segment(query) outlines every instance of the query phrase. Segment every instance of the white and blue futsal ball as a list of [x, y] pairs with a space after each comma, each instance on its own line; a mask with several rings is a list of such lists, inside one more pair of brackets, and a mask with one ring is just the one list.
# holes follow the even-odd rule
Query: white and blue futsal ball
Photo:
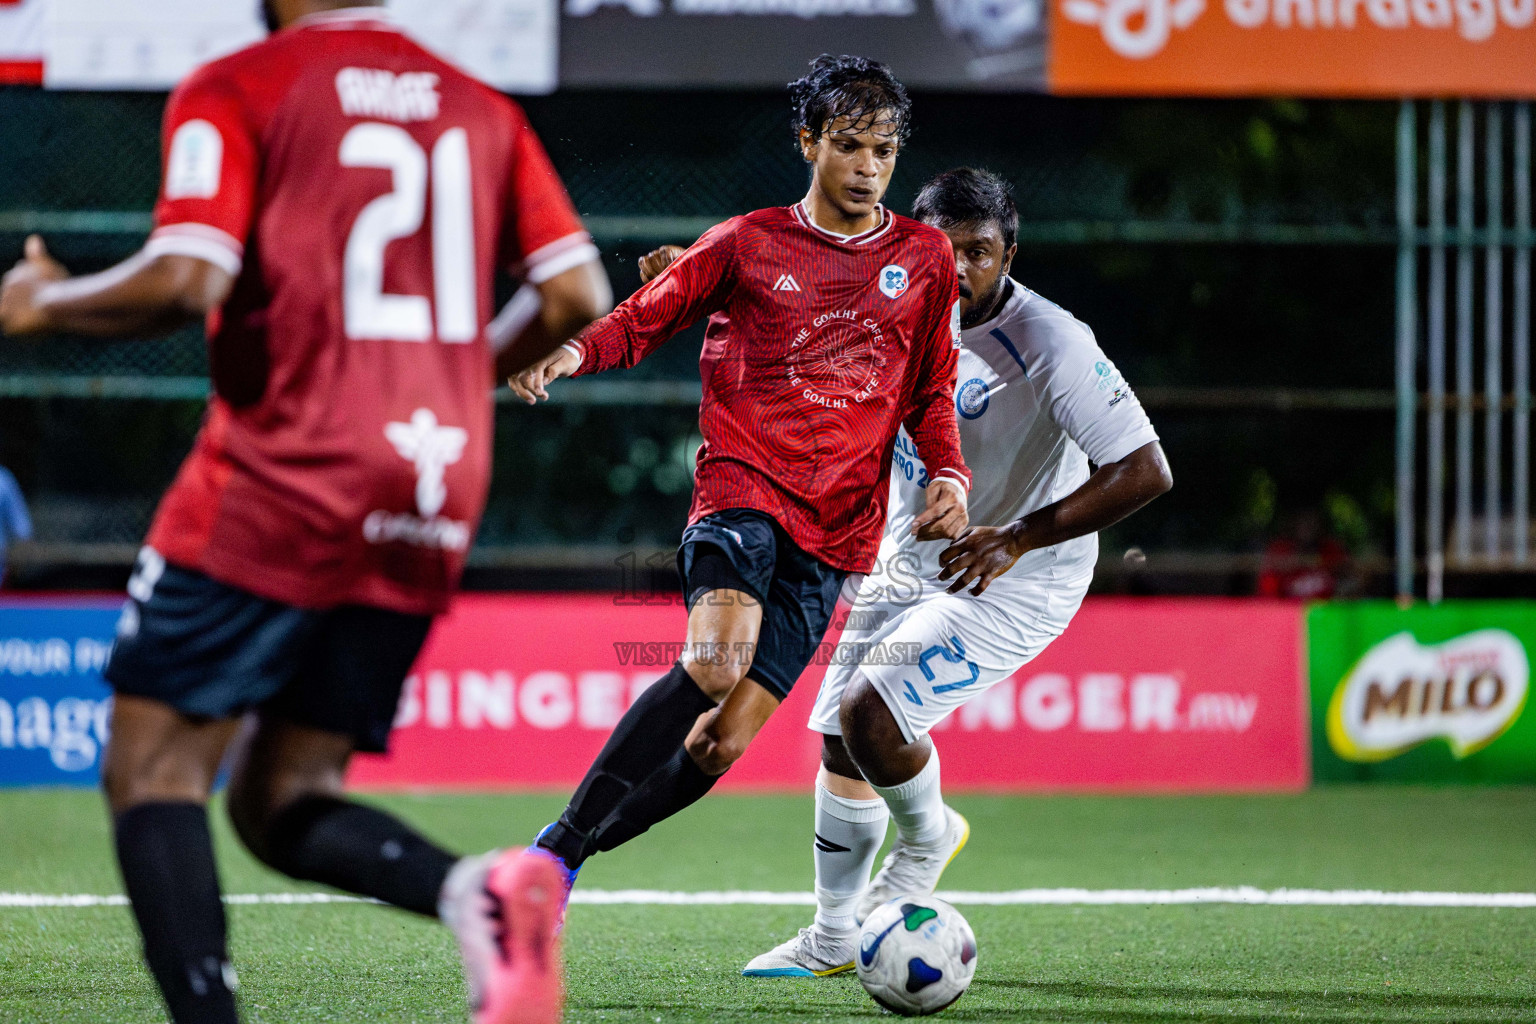
[[856, 963], [857, 974], [866, 991], [884, 1008], [906, 1016], [931, 1015], [949, 1006], [964, 993], [974, 977], [978, 952], [972, 928], [954, 906], [931, 896], [899, 897], [878, 907], [862, 924]]

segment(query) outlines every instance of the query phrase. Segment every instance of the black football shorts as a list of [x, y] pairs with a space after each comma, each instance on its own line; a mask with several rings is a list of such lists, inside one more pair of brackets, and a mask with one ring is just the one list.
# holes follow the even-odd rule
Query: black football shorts
[[351, 736], [358, 751], [385, 751], [403, 683], [428, 634], [432, 618], [354, 605], [325, 610], [302, 609], [260, 597], [167, 562], [149, 550], [140, 559], [104, 676], [117, 693], [154, 699], [196, 718], [234, 718], [253, 708], [305, 726]]
[[799, 547], [770, 515], [751, 509], [730, 509], [708, 515], [685, 530], [678, 552], [678, 566], [689, 611], [710, 591], [723, 589], [743, 591], [764, 605], [761, 632], [746, 675], [783, 700], [815, 656], [836, 608], [837, 597], [848, 573], [823, 563]]

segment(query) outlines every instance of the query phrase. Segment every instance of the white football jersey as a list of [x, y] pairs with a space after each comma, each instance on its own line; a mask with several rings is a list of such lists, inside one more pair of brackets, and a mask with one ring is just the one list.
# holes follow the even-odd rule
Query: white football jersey
[[[1089, 327], [1055, 304], [1010, 279], [1002, 286], [1010, 291], [996, 317], [962, 332], [955, 401], [962, 452], [974, 478], [968, 507], [971, 525], [1002, 526], [1070, 494], [1089, 478], [1090, 466], [1116, 462], [1158, 437], [1133, 391], [1098, 345]], [[910, 532], [914, 518], [925, 507], [928, 476], [909, 435], [902, 429], [894, 450], [888, 518], [880, 559], [909, 551], [919, 576], [931, 578], [939, 572], [938, 556], [948, 541], [917, 542]], [[1092, 534], [1026, 554], [999, 583], [1051, 564], [1064, 574], [1090, 571], [1097, 558], [1097, 536]]]

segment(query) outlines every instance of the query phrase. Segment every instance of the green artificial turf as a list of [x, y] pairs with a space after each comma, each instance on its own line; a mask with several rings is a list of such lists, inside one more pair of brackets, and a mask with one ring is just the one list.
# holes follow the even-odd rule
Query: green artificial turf
[[[1536, 1021], [1536, 910], [1195, 905], [963, 907], [978, 936], [981, 963], [972, 989], [944, 1018], [958, 1020], [1107, 1022], [1410, 1021]], [[974, 825], [972, 843], [946, 874], [944, 888], [994, 890], [1034, 887], [1169, 888], [1216, 885], [1536, 892], [1536, 789], [1337, 788], [1273, 797], [955, 797]], [[741, 964], [809, 922], [808, 907], [575, 906], [567, 930], [569, 1022], [866, 1021], [883, 1015], [853, 979], [759, 980], [739, 977]], [[231, 907], [232, 952], [241, 976], [243, 1009], [249, 1021], [463, 1021], [462, 986], [452, 941], [439, 925], [382, 907], [335, 905]], [[126, 908], [0, 909], [0, 1022], [146, 1022], [166, 1019], [138, 959], [137, 939]], [[580, 884], [589, 888], [809, 890], [809, 797], [734, 797], [721, 795], [588, 866]], [[119, 890], [98, 798], [78, 791], [0, 791], [0, 892], [113, 893]], [[559, 809], [560, 796], [377, 796], [450, 845], [469, 851], [524, 840]], [[225, 885], [230, 893], [308, 890], [251, 862], [221, 822], [217, 836]]]

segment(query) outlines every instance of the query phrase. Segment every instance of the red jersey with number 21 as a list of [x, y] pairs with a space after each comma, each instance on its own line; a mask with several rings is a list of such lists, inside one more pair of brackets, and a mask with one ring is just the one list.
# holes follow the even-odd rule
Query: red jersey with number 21
[[165, 120], [165, 177], [147, 252], [197, 255], [238, 275], [231, 297], [208, 324], [214, 395], [196, 445], [160, 506], [147, 543], [168, 560], [256, 594], [302, 607], [362, 604], [415, 613], [440, 612], [457, 584], [484, 505], [490, 468], [492, 370], [485, 328], [493, 313], [493, 270], [504, 265], [535, 284], [597, 255], [538, 140], [515, 104], [423, 49], [399, 31], [379, 8], [312, 15], [259, 44], [197, 70], [172, 96]]

